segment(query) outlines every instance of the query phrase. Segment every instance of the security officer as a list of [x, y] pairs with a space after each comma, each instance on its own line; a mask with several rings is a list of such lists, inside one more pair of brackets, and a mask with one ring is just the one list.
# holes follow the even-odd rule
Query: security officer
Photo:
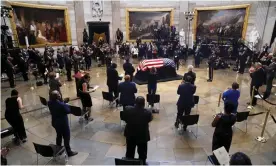
[[67, 81], [72, 81], [71, 73], [72, 67], [72, 61], [71, 57], [67, 54], [66, 56], [65, 54], [65, 65], [67, 77]]
[[178, 50], [175, 50], [174, 55], [174, 61], [176, 65], [176, 70], [180, 69], [179, 68], [179, 58], [180, 50], [176, 49]]
[[209, 75], [209, 80], [208, 78], [207, 82], [212, 82], [213, 78], [213, 73], [216, 57], [214, 54], [210, 56], [208, 60]]
[[24, 59], [23, 60], [23, 56], [22, 53], [19, 53], [19, 58], [18, 65], [19, 69], [22, 73], [22, 74], [24, 81], [28, 81], [29, 79], [28, 78], [27, 65]]
[[70, 129], [68, 121], [68, 116], [66, 115], [70, 113], [70, 107], [66, 104], [63, 102], [61, 102], [61, 97], [58, 91], [55, 90], [50, 93], [50, 100], [48, 103], [49, 108], [52, 118], [52, 125], [55, 129], [57, 134], [56, 141], [56, 145], [61, 146], [62, 142], [62, 137], [64, 141], [64, 146], [69, 157], [77, 155], [78, 153], [71, 150], [70, 145]]

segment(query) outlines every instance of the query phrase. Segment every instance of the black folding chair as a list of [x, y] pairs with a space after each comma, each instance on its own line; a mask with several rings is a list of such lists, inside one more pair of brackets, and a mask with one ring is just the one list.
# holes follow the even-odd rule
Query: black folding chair
[[114, 97], [111, 93], [102, 91], [103, 102], [102, 105], [103, 106], [105, 100], [109, 102], [109, 106], [113, 106], [111, 105], [115, 104], [116, 100], [118, 100], [119, 96], [118, 98], [114, 98]]
[[207, 159], [205, 164], [206, 166], [208, 159], [212, 165], [220, 165], [220, 164], [215, 156], [215, 155], [212, 154], [212, 155], [207, 156]]
[[131, 159], [123, 158], [121, 159], [115, 158], [115, 165], [143, 165], [143, 164], [142, 160], [136, 159]]
[[181, 117], [181, 121], [184, 126], [196, 125], [195, 124], [197, 125], [196, 130], [196, 134], [195, 134], [191, 131], [196, 138], [197, 138], [198, 132], [198, 127], [199, 115], [197, 114], [195, 115], [185, 115]]
[[196, 112], [198, 112], [198, 106], [199, 100], [199, 96], [195, 96], [197, 95], [193, 96], [194, 102], [194, 103], [196, 106]]
[[160, 95], [158, 94], [147, 94], [146, 99], [148, 104], [148, 108], [150, 104], [152, 104], [159, 103], [159, 107], [160, 109]]
[[40, 96], [39, 97], [40, 101], [43, 106], [46, 106], [41, 109], [41, 115], [42, 113], [43, 108], [44, 109], [48, 110], [48, 103], [46, 99], [47, 98], [44, 98]]
[[71, 125], [71, 114], [75, 116], [79, 117], [79, 121], [82, 126], [82, 130], [85, 126], [84, 123], [83, 124], [85, 118], [84, 117], [87, 113], [88, 115], [88, 111], [87, 110], [83, 110], [79, 107], [70, 105], [70, 114], [71, 112], [70, 117], [70, 127]]
[[120, 125], [122, 128], [122, 123], [124, 123], [124, 119], [123, 121], [125, 114], [125, 112], [124, 111], [120, 111]]
[[66, 153], [65, 154], [64, 152], [66, 152], [65, 149], [65, 147], [51, 144], [47, 145], [43, 145], [35, 143], [33, 143], [34, 145], [35, 150], [37, 154], [37, 166], [38, 164], [39, 158], [39, 154], [44, 157], [51, 157], [51, 158], [45, 165], [49, 164], [52, 160], [56, 160], [56, 157], [63, 155], [61, 154], [64, 153], [65, 155], [65, 164], [68, 160], [68, 157]]
[[[246, 130], [245, 133], [247, 133], [247, 123], [248, 121], [247, 120], [249, 115], [249, 111], [245, 111], [247, 112], [237, 112], [236, 117], [237, 115], [237, 122], [240, 122], [245, 121]], [[238, 128], [240, 130], [244, 132], [244, 131]]]
[[9, 128], [2, 129], [1, 132], [1, 138], [4, 138], [14, 134], [13, 128], [11, 127], [7, 127]]

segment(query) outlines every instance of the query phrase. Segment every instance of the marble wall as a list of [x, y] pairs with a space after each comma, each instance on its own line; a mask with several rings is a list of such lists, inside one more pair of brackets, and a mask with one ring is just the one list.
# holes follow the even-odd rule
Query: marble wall
[[262, 44], [268, 43], [269, 45], [272, 35], [273, 29], [275, 25], [276, 15], [276, 1], [270, 1], [269, 4], [267, 15], [265, 23], [264, 32], [262, 40]]

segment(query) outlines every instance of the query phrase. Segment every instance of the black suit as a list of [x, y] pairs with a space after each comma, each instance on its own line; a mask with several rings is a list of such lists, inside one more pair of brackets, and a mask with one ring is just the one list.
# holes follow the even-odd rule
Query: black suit
[[267, 72], [266, 77], [266, 90], [264, 94], [264, 98], [268, 98], [269, 97], [271, 93], [272, 85], [273, 80], [276, 75], [276, 62], [274, 62], [270, 64], [266, 69]]
[[20, 72], [21, 70], [24, 81], [28, 81], [29, 79], [28, 78], [27, 65], [22, 56], [21, 58], [20, 56], [18, 65]]
[[[107, 69], [107, 84], [109, 92], [110, 93], [113, 95], [113, 93], [116, 99], [118, 96], [118, 81], [121, 80], [121, 79], [118, 74], [117, 70], [111, 67]], [[118, 100], [116, 100], [117, 105], [118, 104]]]
[[130, 75], [130, 78], [132, 82], [133, 74], [135, 71], [135, 70], [131, 63], [127, 62], [123, 64], [123, 68], [125, 72], [125, 75]]
[[193, 96], [196, 91], [196, 86], [195, 86], [190, 83], [186, 83], [179, 85], [177, 92], [178, 95], [180, 95], [177, 104], [177, 108], [178, 110], [177, 115], [176, 122], [179, 122], [179, 119], [183, 116], [183, 112], [185, 112], [185, 115], [189, 115], [191, 111], [191, 108], [194, 107], [194, 101]]
[[137, 89], [135, 83], [127, 81], [123, 82], [121, 82], [118, 87], [118, 91], [120, 94], [120, 104], [122, 104], [125, 109], [125, 106], [134, 106], [135, 102], [135, 93], [137, 93]]
[[253, 106], [257, 104], [257, 98], [254, 97], [256, 94], [257, 96], [257, 92], [260, 86], [261, 87], [263, 85], [266, 79], [265, 73], [263, 68], [260, 68], [258, 69], [254, 72], [250, 74], [251, 78], [252, 78], [250, 86], [250, 96], [252, 96], [252, 94], [253, 86], [254, 86], [256, 90], [254, 90], [254, 92], [253, 97], [252, 104]]
[[66, 55], [65, 58], [65, 65], [67, 77], [67, 80], [70, 81], [72, 80], [71, 74], [72, 66], [72, 61], [70, 57], [68, 56], [70, 55]]
[[191, 84], [193, 84], [193, 86], [196, 79], [196, 74], [194, 72], [190, 71], [188, 71], [188, 72], [184, 74], [183, 80], [185, 80], [186, 81], [188, 76], [190, 76], [192, 79]]
[[147, 156], [147, 143], [150, 139], [149, 125], [148, 123], [152, 121], [152, 113], [147, 110], [143, 108], [141, 108], [129, 106], [130, 107], [126, 107], [126, 109], [124, 112], [123, 116], [121, 117], [126, 123], [124, 134], [126, 138], [127, 149], [126, 154], [126, 158], [134, 158], [136, 146], [138, 147], [138, 149], [139, 159], [143, 160], [145, 165], [145, 163]]

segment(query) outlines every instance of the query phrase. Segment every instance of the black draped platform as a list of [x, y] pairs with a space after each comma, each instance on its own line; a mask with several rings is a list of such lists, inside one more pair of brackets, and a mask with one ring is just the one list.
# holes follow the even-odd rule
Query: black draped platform
[[[182, 76], [177, 74], [176, 71], [174, 62], [170, 59], [168, 59], [164, 58], [164, 65], [160, 67], [156, 67], [157, 71], [157, 76], [158, 82], [163, 82], [176, 80], [180, 80], [184, 77]], [[149, 70], [151, 69], [147, 68], [143, 70], [140, 68], [142, 68], [141, 66], [143, 62], [144, 61], [141, 61], [136, 73], [133, 79], [134, 82], [139, 85], [147, 84], [148, 80]]]

